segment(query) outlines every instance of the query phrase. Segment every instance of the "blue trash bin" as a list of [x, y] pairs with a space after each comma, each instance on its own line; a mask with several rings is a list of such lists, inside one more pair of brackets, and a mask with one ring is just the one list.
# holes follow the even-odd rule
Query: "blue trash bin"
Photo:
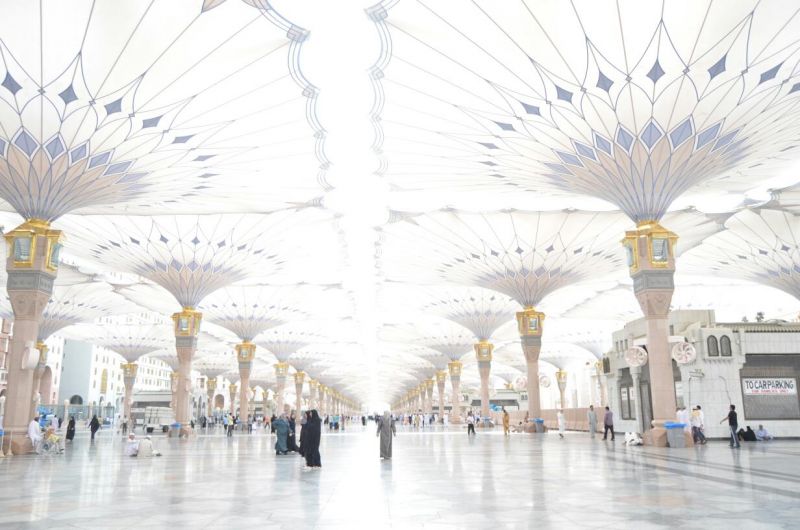
[[534, 421], [535, 431], [537, 433], [543, 433], [545, 432], [544, 419], [540, 418], [536, 418], [532, 421]]
[[182, 425], [178, 422], [176, 422], [170, 425], [170, 437], [174, 436], [175, 437], [180, 437], [180, 433]]
[[677, 422], [665, 422], [664, 426], [667, 432], [667, 439], [668, 443], [671, 448], [685, 448], [686, 446], [684, 431], [686, 424]]

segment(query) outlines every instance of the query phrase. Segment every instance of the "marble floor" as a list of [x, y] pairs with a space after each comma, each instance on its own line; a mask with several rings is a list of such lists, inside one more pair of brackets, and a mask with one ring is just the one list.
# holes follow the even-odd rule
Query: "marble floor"
[[343, 433], [324, 434], [321, 450], [323, 469], [306, 472], [297, 456], [275, 456], [270, 435], [203, 435], [187, 442], [158, 438], [155, 445], [165, 456], [140, 460], [123, 456], [123, 439], [103, 430], [94, 444], [80, 434], [65, 455], [0, 458], [0, 526], [7, 528], [338, 528], [730, 528], [799, 528], [800, 509], [800, 441], [745, 444], [737, 451], [721, 441], [685, 450], [632, 447], [588, 438], [585, 433], [568, 433], [563, 441], [554, 432], [543, 435], [517, 434], [505, 439], [500, 432], [480, 432], [471, 439], [458, 427], [424, 432], [401, 431], [395, 440], [393, 460], [380, 462], [374, 429], [357, 426]]

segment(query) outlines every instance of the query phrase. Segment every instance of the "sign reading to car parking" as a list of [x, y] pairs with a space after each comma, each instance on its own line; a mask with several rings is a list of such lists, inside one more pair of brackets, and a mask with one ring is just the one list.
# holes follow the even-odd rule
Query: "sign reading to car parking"
[[797, 382], [795, 378], [743, 378], [742, 381], [744, 395], [797, 395]]

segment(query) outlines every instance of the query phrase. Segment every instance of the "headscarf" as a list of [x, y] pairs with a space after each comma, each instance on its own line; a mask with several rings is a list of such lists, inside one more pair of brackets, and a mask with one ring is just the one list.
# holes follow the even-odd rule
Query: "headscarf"
[[384, 413], [383, 418], [386, 421], [390, 421], [391, 419], [391, 415], [390, 411], [386, 410]]

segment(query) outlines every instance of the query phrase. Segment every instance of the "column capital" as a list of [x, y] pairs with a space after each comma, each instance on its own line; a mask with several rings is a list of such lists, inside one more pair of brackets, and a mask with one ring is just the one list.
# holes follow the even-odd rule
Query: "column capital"
[[626, 250], [628, 264], [631, 275], [643, 270], [674, 269], [674, 251], [678, 236], [662, 226], [656, 220], [640, 221], [635, 230], [626, 231], [622, 244]]
[[208, 391], [211, 392], [215, 391], [217, 383], [216, 378], [207, 378], [206, 386]]
[[516, 313], [516, 317], [518, 325], [518, 330], [521, 337], [532, 336], [541, 337], [543, 330], [543, 323], [545, 318], [545, 314], [537, 311], [531, 306], [525, 306], [524, 310]]
[[435, 384], [433, 379], [426, 379], [424, 383], [427, 390], [430, 391], [434, 387], [434, 383]]
[[306, 374], [302, 371], [296, 371], [294, 375], [294, 380], [296, 385], [297, 384], [301, 385], [304, 383]]
[[229, 386], [229, 392], [231, 396], [235, 396], [235, 393], [236, 395], [238, 389], [238, 385], [234, 383], [231, 383]]
[[121, 367], [123, 371], [123, 379], [135, 379], [137, 375], [138, 371], [138, 365], [135, 363], [122, 363]]
[[448, 373], [447, 370], [437, 370], [435, 376], [437, 383], [442, 383], [442, 384], [446, 381]]
[[256, 345], [249, 341], [244, 341], [234, 346], [237, 355], [237, 359], [240, 363], [243, 362], [251, 362], [255, 359]]
[[7, 271], [20, 270], [37, 270], [55, 275], [58, 269], [61, 246], [62, 232], [50, 228], [50, 222], [42, 219], [31, 218], [12, 230], [4, 234], [8, 247]]
[[567, 382], [567, 372], [561, 369], [560, 369], [556, 371], [556, 378], [557, 382], [559, 385], [564, 384]]
[[493, 344], [486, 340], [482, 340], [475, 344], [474, 345], [474, 349], [476, 357], [479, 362], [484, 361], [492, 361]]
[[277, 362], [274, 366], [276, 377], [283, 378], [287, 376], [289, 368], [289, 364], [286, 362]]
[[310, 388], [316, 388], [320, 387], [320, 384], [318, 380], [313, 379], [309, 379], [308, 383]]
[[448, 370], [451, 377], [460, 377], [462, 369], [462, 363], [459, 361], [452, 361], [448, 363]]
[[202, 313], [190, 307], [184, 307], [181, 312], [174, 313], [171, 317], [174, 323], [174, 331], [176, 338], [185, 337], [189, 337], [196, 338], [199, 332], [200, 326], [202, 319]]
[[49, 349], [43, 341], [39, 340], [36, 344], [36, 348], [39, 352], [39, 356], [38, 363], [39, 367], [44, 368], [47, 362], [47, 358]]

